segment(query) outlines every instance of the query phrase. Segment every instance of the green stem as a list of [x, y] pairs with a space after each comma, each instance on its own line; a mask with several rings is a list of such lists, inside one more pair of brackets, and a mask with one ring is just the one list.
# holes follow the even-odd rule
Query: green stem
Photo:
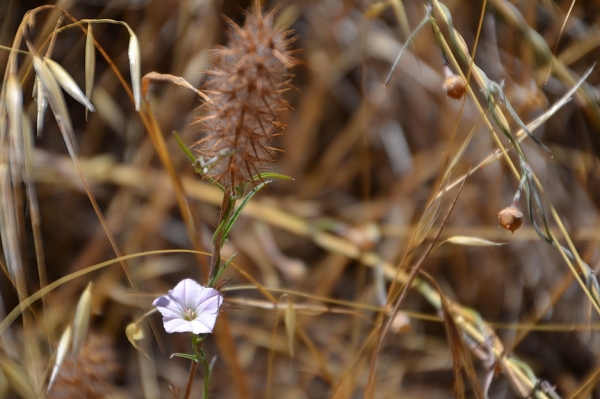
[[211, 261], [209, 273], [207, 281], [210, 282], [220, 266], [220, 255], [221, 249], [226, 239], [225, 227], [229, 220], [231, 212], [235, 204], [235, 201], [230, 194], [226, 192], [223, 197], [219, 222], [217, 229], [213, 237], [213, 253]]
[[202, 348], [200, 352], [201, 356], [200, 357], [205, 367], [205, 372], [203, 390], [203, 399], [207, 399], [208, 397], [208, 390], [211, 376], [212, 368], [209, 363], [207, 359], [203, 349]]

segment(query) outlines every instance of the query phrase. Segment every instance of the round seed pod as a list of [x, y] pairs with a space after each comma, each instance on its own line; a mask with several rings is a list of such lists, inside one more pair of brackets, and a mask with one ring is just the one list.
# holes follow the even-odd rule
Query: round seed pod
[[522, 225], [523, 219], [523, 214], [516, 206], [511, 206], [500, 211], [498, 217], [500, 226], [512, 232], [516, 231]]
[[464, 80], [461, 76], [457, 75], [451, 75], [446, 77], [443, 86], [444, 91], [446, 92], [447, 96], [451, 97], [455, 99], [461, 99], [466, 91], [466, 84]]

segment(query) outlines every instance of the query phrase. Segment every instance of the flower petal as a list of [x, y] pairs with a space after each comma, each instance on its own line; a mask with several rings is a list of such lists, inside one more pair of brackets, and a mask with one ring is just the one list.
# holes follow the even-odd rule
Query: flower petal
[[[190, 279], [186, 279], [178, 283], [173, 290], [169, 290], [168, 294], [157, 298], [153, 303], [162, 315], [164, 327], [168, 333], [179, 332], [191, 332], [195, 334], [211, 333], [215, 324], [223, 299], [221, 294], [216, 290], [212, 288], [202, 286], [195, 281]], [[190, 316], [195, 318], [190, 320]]]
[[153, 306], [156, 306], [160, 313], [165, 317], [179, 317], [183, 318], [184, 314], [184, 311], [181, 305], [180, 305], [175, 301], [168, 295], [166, 295], [158, 298], [153, 302]]
[[216, 320], [217, 315], [211, 316], [207, 315], [203, 315], [203, 317], [194, 320], [190, 323], [191, 325], [192, 332], [195, 334], [212, 333]]
[[167, 321], [163, 317], [163, 322], [166, 333], [183, 332], [193, 332], [192, 323], [181, 318], [177, 318]]
[[209, 288], [205, 288], [205, 291], [210, 291], [204, 293], [204, 297], [202, 301], [194, 308], [196, 313], [196, 314], [200, 315], [204, 313], [213, 314], [211, 313], [217, 314], [222, 302], [222, 296], [217, 290]]
[[195, 309], [195, 306], [191, 306], [194, 302], [196, 298], [200, 296], [202, 291], [203, 287], [195, 281], [191, 279], [186, 279], [178, 283], [174, 289], [169, 291], [169, 296], [179, 304], [183, 307]]

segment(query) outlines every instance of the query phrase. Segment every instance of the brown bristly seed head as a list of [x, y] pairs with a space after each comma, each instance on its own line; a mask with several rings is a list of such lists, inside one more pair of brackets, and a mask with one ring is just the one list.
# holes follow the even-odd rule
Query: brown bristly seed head
[[[206, 160], [216, 157], [220, 157], [207, 175], [229, 189], [252, 180], [253, 176], [261, 172], [265, 167], [265, 163], [273, 161], [275, 149], [270, 146], [272, 137], [281, 134], [284, 126], [278, 119], [279, 111], [291, 108], [281, 94], [292, 88], [289, 78], [289, 70], [299, 62], [288, 48], [295, 39], [286, 32], [274, 28], [274, 10], [264, 15], [258, 10], [247, 14], [245, 23], [242, 28], [229, 19], [229, 45], [215, 49], [212, 58], [212, 69], [207, 71], [209, 78], [203, 89], [212, 99], [201, 106], [205, 114], [196, 121], [201, 124], [204, 136], [196, 145], [197, 149]], [[223, 156], [223, 153], [233, 151], [232, 155]]]

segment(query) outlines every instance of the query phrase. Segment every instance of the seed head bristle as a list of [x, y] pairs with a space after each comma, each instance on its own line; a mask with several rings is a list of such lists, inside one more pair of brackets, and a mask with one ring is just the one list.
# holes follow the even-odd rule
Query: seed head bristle
[[[284, 126], [278, 119], [278, 113], [291, 107], [281, 95], [292, 87], [289, 78], [289, 69], [298, 64], [298, 60], [292, 56], [295, 52], [287, 48], [296, 38], [289, 37], [290, 31], [285, 31], [274, 28], [274, 11], [264, 14], [259, 10], [247, 14], [245, 23], [242, 28], [226, 17], [230, 27], [228, 34], [229, 44], [214, 50], [211, 61], [212, 69], [207, 71], [209, 78], [203, 89], [212, 99], [201, 107], [205, 114], [196, 121], [201, 125], [205, 136], [196, 143], [197, 149], [205, 159], [216, 159], [207, 174], [228, 189], [250, 181], [265, 168], [265, 163], [275, 161], [274, 150], [270, 145], [272, 137], [281, 134]], [[232, 155], [221, 156], [225, 152]]]

